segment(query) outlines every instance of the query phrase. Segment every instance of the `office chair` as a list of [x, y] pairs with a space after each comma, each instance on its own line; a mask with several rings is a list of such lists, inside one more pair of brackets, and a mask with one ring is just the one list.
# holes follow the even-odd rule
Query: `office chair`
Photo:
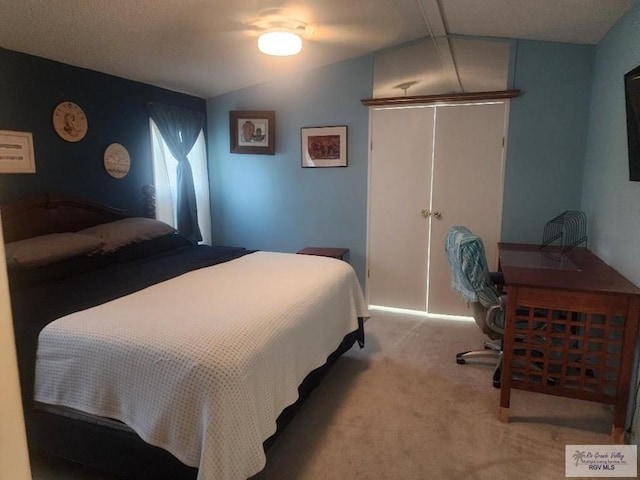
[[504, 335], [506, 296], [501, 296], [490, 274], [487, 265], [483, 242], [480, 238], [465, 227], [459, 226], [453, 226], [446, 235], [446, 251], [451, 270], [451, 284], [453, 290], [459, 292], [468, 303], [472, 311], [474, 320], [481, 329], [489, 338], [484, 344], [484, 350], [460, 352], [456, 356], [456, 362], [463, 365], [469, 360], [485, 357], [495, 357], [495, 367], [493, 377], [493, 384], [494, 388], [500, 388], [502, 357], [502, 339]]

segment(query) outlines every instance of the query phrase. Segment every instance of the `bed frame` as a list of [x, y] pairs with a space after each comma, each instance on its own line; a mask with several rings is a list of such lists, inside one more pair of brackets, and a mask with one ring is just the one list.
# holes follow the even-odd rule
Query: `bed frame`
[[100, 224], [133, 216], [128, 211], [96, 203], [79, 197], [59, 194], [47, 193], [24, 199], [0, 206], [5, 244], [27, 238], [53, 233], [74, 232]]
[[[167, 451], [148, 444], [132, 431], [120, 430], [48, 412], [35, 409], [31, 399], [23, 399], [28, 441], [30, 449], [54, 455], [126, 478], [138, 480], [194, 480], [197, 475], [197, 469], [183, 464]], [[81, 229], [133, 216], [129, 212], [78, 197], [58, 194], [44, 194], [0, 206], [5, 243], [46, 234], [77, 231]], [[299, 387], [299, 400], [284, 410], [277, 419], [278, 428], [275, 434], [264, 442], [265, 450], [269, 448], [311, 392], [341, 355], [351, 348], [357, 340], [362, 347], [364, 342], [363, 319], [358, 319], [359, 329], [345, 336], [338, 348], [329, 356], [326, 364], [311, 372]], [[153, 204], [154, 187], [144, 186], [145, 215], [155, 216], [155, 208]]]

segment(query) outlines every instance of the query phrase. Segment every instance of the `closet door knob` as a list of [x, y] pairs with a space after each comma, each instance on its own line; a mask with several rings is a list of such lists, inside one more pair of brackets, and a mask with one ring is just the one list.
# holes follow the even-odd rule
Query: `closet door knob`
[[441, 220], [442, 215], [440, 211], [435, 211], [433, 212], [432, 213], [432, 214], [435, 218], [439, 220], [440, 218]]
[[420, 213], [421, 213], [422, 217], [425, 218], [429, 217], [431, 213], [430, 211], [426, 209], [422, 209]]

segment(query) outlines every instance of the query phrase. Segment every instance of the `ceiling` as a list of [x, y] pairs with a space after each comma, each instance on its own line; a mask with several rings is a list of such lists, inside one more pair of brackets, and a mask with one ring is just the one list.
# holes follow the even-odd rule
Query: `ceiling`
[[[0, 18], [4, 19], [0, 34], [0, 47], [30, 54], [202, 97], [208, 98], [287, 75], [389, 48], [423, 37], [456, 34], [514, 38], [589, 44], [596, 44], [606, 33], [634, 4], [634, 0], [255, 0], [0, 0]], [[261, 9], [286, 6], [297, 18], [312, 26], [313, 33], [305, 37], [302, 54], [294, 57], [267, 57], [257, 50], [255, 22]]]

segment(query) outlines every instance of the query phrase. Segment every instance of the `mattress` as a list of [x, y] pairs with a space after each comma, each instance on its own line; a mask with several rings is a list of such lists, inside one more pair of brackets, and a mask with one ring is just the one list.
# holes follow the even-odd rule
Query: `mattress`
[[151, 444], [166, 449], [187, 465], [198, 467], [200, 480], [245, 479], [261, 470], [265, 461], [262, 443], [275, 432], [277, 415], [297, 399], [297, 387], [309, 372], [323, 364], [345, 335], [358, 329], [358, 317], [367, 317], [366, 306], [353, 269], [343, 261], [328, 258], [268, 252], [257, 252], [219, 264], [195, 270], [62, 317], [48, 324], [40, 334], [36, 368], [35, 399], [43, 403], [62, 406], [122, 422]]

